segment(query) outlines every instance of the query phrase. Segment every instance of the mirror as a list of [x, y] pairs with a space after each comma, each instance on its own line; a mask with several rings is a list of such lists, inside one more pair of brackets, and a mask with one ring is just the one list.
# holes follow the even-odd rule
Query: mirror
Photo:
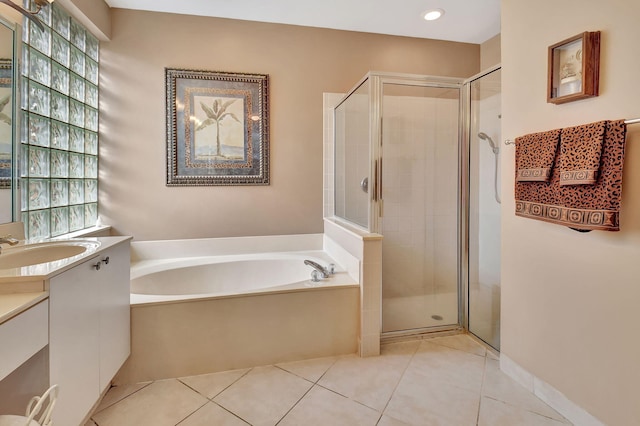
[[0, 18], [0, 223], [6, 223], [19, 219], [13, 215], [17, 205], [15, 202], [17, 195], [12, 192], [15, 172], [13, 168], [14, 160], [14, 150], [16, 130], [16, 107], [15, 96], [17, 89], [14, 84], [16, 73], [13, 66], [16, 57], [14, 54], [17, 46], [15, 33], [17, 26]]

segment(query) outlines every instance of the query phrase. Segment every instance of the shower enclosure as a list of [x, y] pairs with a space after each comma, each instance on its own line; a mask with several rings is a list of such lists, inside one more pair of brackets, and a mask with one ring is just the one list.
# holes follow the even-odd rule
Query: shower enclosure
[[[382, 273], [382, 337], [394, 337], [462, 328], [482, 323], [475, 315], [486, 315], [476, 304], [476, 298], [486, 297], [478, 290], [479, 263], [487, 257], [487, 239], [469, 236], [484, 226], [479, 210], [485, 208], [476, 195], [469, 193], [493, 191], [494, 180], [487, 182], [486, 175], [494, 172], [478, 154], [480, 141], [494, 155], [487, 141], [499, 141], [499, 125], [492, 126], [477, 117], [484, 104], [480, 99], [472, 99], [472, 86], [484, 78], [484, 74], [468, 81], [455, 78], [369, 72], [334, 109], [334, 167], [333, 210], [334, 216], [372, 232], [383, 234]], [[491, 265], [492, 270], [499, 278], [499, 266]], [[470, 162], [478, 162], [478, 166], [470, 166]], [[499, 257], [499, 252], [490, 254]]]

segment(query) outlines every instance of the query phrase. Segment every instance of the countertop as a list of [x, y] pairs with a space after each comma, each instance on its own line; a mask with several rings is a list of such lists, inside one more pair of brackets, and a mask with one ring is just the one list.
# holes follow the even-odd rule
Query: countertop
[[81, 263], [122, 242], [133, 239], [129, 236], [119, 236], [115, 237], [90, 237], [63, 239], [56, 239], [56, 238], [33, 241], [27, 241], [26, 244], [53, 241], [63, 241], [67, 240], [76, 241], [95, 241], [100, 242], [100, 246], [75, 256], [55, 261], [17, 268], [5, 269], [0, 269], [0, 295], [6, 292], [2, 290], [3, 283], [13, 283], [38, 280], [46, 280], [67, 270]]

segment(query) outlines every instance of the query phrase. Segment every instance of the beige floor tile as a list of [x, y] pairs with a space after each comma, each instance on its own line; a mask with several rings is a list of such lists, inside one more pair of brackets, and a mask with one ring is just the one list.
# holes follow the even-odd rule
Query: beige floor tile
[[380, 413], [374, 410], [328, 390], [316, 385], [303, 398], [284, 418], [278, 425], [281, 426], [323, 426], [327, 425], [336, 426], [352, 426], [359, 425], [364, 426], [368, 425], [375, 426], [380, 417]]
[[483, 346], [475, 341], [466, 334], [460, 334], [456, 335], [427, 339], [428, 342], [437, 344], [470, 353], [480, 356], [485, 356], [487, 351]]
[[308, 381], [273, 366], [255, 368], [216, 397], [214, 401], [223, 407], [254, 426], [269, 425], [274, 425], [297, 403], [313, 384]]
[[505, 402], [511, 405], [548, 417], [561, 421], [565, 421], [564, 417], [562, 416], [533, 394], [512, 379], [500, 370], [498, 360], [487, 359], [485, 374], [482, 391], [482, 395]]
[[136, 392], [150, 384], [152, 382], [145, 382], [143, 383], [131, 384], [111, 387], [106, 394], [95, 411], [93, 412], [95, 413], [99, 412], [106, 408]]
[[94, 423], [91, 419], [87, 421], [84, 425], [85, 426], [97, 426], [95, 422]]
[[246, 426], [249, 424], [230, 413], [213, 402], [209, 402], [177, 425], [180, 426]]
[[463, 351], [424, 341], [414, 356], [407, 370], [408, 373], [420, 374], [430, 382], [442, 383], [459, 387], [479, 393], [481, 388], [484, 370], [485, 358]]
[[173, 426], [204, 405], [208, 400], [182, 383], [174, 379], [157, 381], [152, 383], [128, 397], [92, 416], [93, 420], [100, 426], [140, 426], [144, 425], [163, 426]]
[[379, 421], [377, 425], [378, 426], [410, 426], [409, 424], [398, 420], [393, 418], [386, 415], [383, 415]]
[[337, 359], [336, 357], [329, 357], [325, 358], [320, 358], [300, 361], [277, 364], [277, 367], [281, 368], [300, 377], [310, 381], [314, 383], [318, 381], [327, 370], [334, 364]]
[[317, 383], [322, 386], [379, 411], [383, 410], [389, 400], [411, 357], [407, 357], [401, 363], [399, 359], [386, 360], [386, 357], [378, 357], [360, 358], [356, 356], [349, 356], [338, 359], [335, 363]]
[[563, 422], [531, 412], [518, 407], [513, 406], [504, 402], [495, 400], [487, 397], [482, 397], [478, 422], [478, 426], [511, 426], [515, 425], [538, 426], [563, 426], [567, 424]]
[[412, 357], [418, 349], [420, 347], [421, 341], [417, 340], [412, 341], [402, 342], [381, 345], [381, 355], [387, 360], [397, 360], [401, 362], [405, 360], [408, 357]]
[[207, 398], [211, 399], [245, 375], [250, 369], [243, 369], [239, 370], [234, 370], [216, 373], [193, 376], [184, 377], [177, 379]]
[[421, 426], [436, 425], [475, 426], [477, 417], [480, 398], [479, 393], [444, 383], [430, 381], [421, 375], [407, 372], [403, 377], [384, 412], [388, 416], [411, 425]]

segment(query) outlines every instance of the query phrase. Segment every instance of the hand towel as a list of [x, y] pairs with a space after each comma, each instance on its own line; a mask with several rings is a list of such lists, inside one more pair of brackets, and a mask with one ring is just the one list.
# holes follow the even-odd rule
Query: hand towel
[[[596, 182], [592, 185], [560, 185], [560, 168], [554, 166], [550, 182], [515, 182], [516, 215], [523, 217], [559, 224], [578, 230], [598, 230], [619, 231], [619, 215], [621, 203], [623, 166], [624, 162], [626, 127], [624, 120], [606, 121], [602, 154], [600, 160], [600, 170]], [[559, 162], [560, 150], [557, 150], [555, 162]]]
[[596, 183], [600, 166], [600, 161], [603, 148], [606, 121], [592, 123], [573, 127], [564, 128], [561, 132], [559, 169], [560, 167], [560, 185], [591, 185]]
[[548, 181], [551, 175], [554, 160], [558, 146], [560, 134], [560, 129], [530, 134], [516, 138], [516, 181]]

